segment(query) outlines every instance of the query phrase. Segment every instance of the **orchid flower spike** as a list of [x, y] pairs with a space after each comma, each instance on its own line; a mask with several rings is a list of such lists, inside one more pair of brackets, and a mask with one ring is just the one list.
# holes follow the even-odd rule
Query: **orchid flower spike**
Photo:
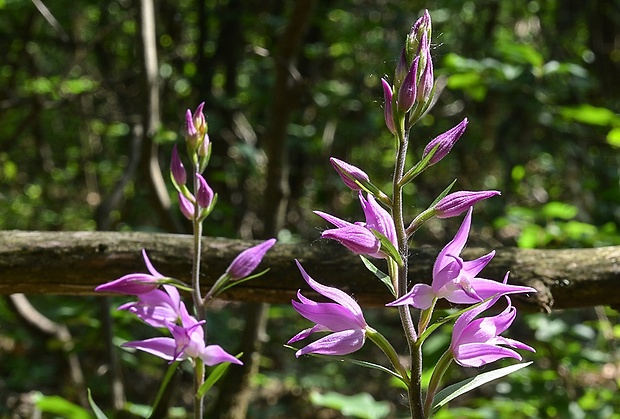
[[149, 259], [144, 249], [143, 248], [142, 253], [149, 274], [141, 273], [133, 273], [129, 274], [110, 282], [100, 285], [95, 288], [95, 291], [108, 292], [129, 295], [138, 295], [150, 292], [158, 288], [161, 283], [161, 279], [166, 278], [154, 268]]
[[368, 198], [366, 200], [360, 190], [359, 196], [360, 202], [365, 215], [366, 222], [351, 223], [320, 211], [313, 212], [338, 228], [330, 229], [323, 232], [321, 237], [338, 241], [354, 253], [366, 255], [377, 258], [386, 258], [386, 254], [381, 251], [381, 244], [378, 238], [374, 235], [373, 230], [374, 230], [387, 237], [392, 244], [397, 248], [397, 240], [394, 222], [390, 215], [375, 199], [372, 195], [368, 194]]
[[299, 290], [297, 295], [300, 302], [293, 300], [292, 304], [296, 311], [309, 320], [315, 323], [313, 327], [303, 330], [289, 340], [289, 344], [302, 340], [316, 332], [333, 332], [328, 335], [304, 347], [296, 352], [297, 357], [306, 354], [345, 355], [359, 350], [363, 345], [365, 341], [367, 325], [359, 304], [351, 297], [341, 290], [318, 283], [309, 276], [298, 261], [295, 261], [304, 279], [313, 290], [335, 302], [319, 303], [304, 297]]
[[455, 304], [473, 304], [497, 294], [502, 295], [520, 293], [537, 292], [533, 287], [507, 285], [508, 272], [502, 282], [476, 277], [494, 256], [495, 250], [473, 261], [464, 261], [460, 255], [467, 241], [471, 225], [471, 219], [473, 208], [470, 208], [460, 228], [452, 241], [446, 245], [438, 255], [433, 268], [433, 276], [431, 285], [423, 284], [417, 284], [405, 295], [386, 305], [390, 306], [396, 306], [408, 304], [423, 310], [430, 308], [435, 300], [443, 298]]
[[[454, 325], [450, 349], [456, 362], [460, 365], [466, 367], [479, 367], [503, 358], [509, 357], [521, 360], [522, 356], [511, 348], [521, 349], [535, 352], [534, 348], [518, 341], [500, 336], [513, 322], [516, 316], [516, 308], [512, 306], [509, 298], [505, 297], [508, 303], [506, 309], [496, 316], [474, 319], [481, 313], [493, 305], [499, 298], [494, 298], [471, 310], [466, 312], [457, 319]], [[508, 348], [499, 345], [509, 346]]]

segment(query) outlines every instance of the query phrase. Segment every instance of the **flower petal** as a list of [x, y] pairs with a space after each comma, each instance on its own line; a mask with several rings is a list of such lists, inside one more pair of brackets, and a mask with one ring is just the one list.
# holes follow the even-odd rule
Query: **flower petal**
[[143, 258], [145, 263], [148, 270], [151, 274], [152, 275], [157, 278], [164, 278], [164, 276], [156, 270], [150, 261], [148, 257], [145, 249], [143, 249], [142, 252]]
[[321, 211], [314, 211], [314, 215], [315, 214], [321, 217], [325, 220], [337, 227], [340, 228], [352, 225], [352, 223], [346, 221], [338, 218], [329, 214], [325, 213]]
[[327, 355], [345, 355], [357, 351], [363, 346], [365, 338], [365, 331], [357, 329], [355, 330], [346, 330], [330, 334], [316, 341], [297, 351], [295, 355], [298, 357], [305, 354], [309, 354], [313, 353]]
[[506, 357], [510, 357], [521, 361], [522, 357], [517, 352], [511, 349], [490, 344], [482, 343], [470, 343], [468, 344], [460, 345], [454, 354], [455, 356], [455, 361], [459, 364], [466, 367], [478, 367]]
[[423, 310], [430, 308], [433, 300], [436, 296], [431, 286], [422, 283], [414, 285], [411, 291], [391, 303], [386, 304], [386, 306], [398, 306], [408, 304]]
[[207, 366], [212, 366], [221, 363], [225, 362], [229, 362], [234, 364], [243, 365], [243, 362], [238, 359], [225, 351], [218, 345], [207, 345], [201, 352], [200, 357]]
[[444, 257], [449, 254], [455, 256], [459, 256], [463, 249], [467, 241], [471, 225], [471, 220], [473, 208], [470, 208], [453, 240], [446, 245], [439, 254], [435, 263], [433, 270], [433, 277], [445, 267], [445, 263], [449, 262]]
[[[474, 278], [470, 280], [470, 284], [480, 298], [484, 300], [494, 295], [504, 295], [520, 293], [533, 293], [537, 292], [533, 287], [510, 285], [500, 282], [483, 278]], [[476, 303], [480, 301], [467, 295], [463, 290], [458, 290], [447, 297], [447, 300], [455, 304], [469, 304]]]
[[355, 316], [360, 325], [366, 325], [361, 308], [357, 302], [350, 296], [341, 290], [336, 288], [323, 285], [317, 282], [310, 277], [297, 259], [296, 263], [304, 279], [310, 287], [320, 294], [334, 301], [342, 306]]
[[365, 327], [364, 323], [360, 324], [355, 315], [339, 304], [333, 303], [321, 303], [313, 305], [308, 305], [300, 303], [296, 301], [292, 301], [293, 306], [297, 312], [307, 319], [317, 324], [322, 325], [332, 331], [340, 331], [350, 329], [361, 329]]
[[[154, 355], [169, 361], [175, 360], [176, 350], [176, 343], [174, 339], [165, 337], [159, 337], [138, 341], [132, 341], [123, 343], [120, 347], [129, 348], [134, 348]], [[180, 356], [179, 360], [185, 358]]]

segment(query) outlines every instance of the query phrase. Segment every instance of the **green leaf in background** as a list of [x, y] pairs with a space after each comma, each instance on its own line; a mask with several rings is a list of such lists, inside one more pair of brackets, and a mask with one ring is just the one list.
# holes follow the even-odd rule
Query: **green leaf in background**
[[567, 220], [574, 218], [578, 213], [578, 209], [576, 206], [561, 202], [549, 202], [543, 206], [541, 211], [543, 216], [550, 219], [553, 218], [557, 218]]
[[90, 388], [88, 390], [88, 400], [89, 404], [95, 415], [96, 419], [108, 419], [104, 412], [97, 405], [92, 398], [92, 396]]
[[608, 132], [606, 139], [607, 143], [614, 147], [620, 148], [620, 128], [614, 128]]
[[35, 396], [35, 403], [37, 407], [41, 412], [54, 414], [66, 419], [91, 419], [91, 414], [85, 409], [59, 396], [46, 396], [40, 393]]
[[620, 124], [620, 118], [614, 112], [609, 109], [601, 107], [597, 107], [587, 104], [583, 104], [575, 107], [562, 107], [560, 111], [561, 114], [564, 118], [591, 125], [608, 126], [614, 124]]
[[314, 405], [319, 406], [328, 407], [340, 411], [342, 415], [347, 416], [365, 419], [378, 419], [385, 418], [390, 412], [390, 408], [389, 403], [376, 401], [369, 393], [362, 393], [352, 396], [347, 396], [339, 393], [331, 392], [323, 394], [313, 391], [310, 395], [310, 400]]
[[511, 43], [509, 42], [498, 42], [495, 47], [495, 50], [502, 54], [503, 61], [507, 61], [522, 64], [530, 64], [536, 68], [540, 68], [543, 66], [544, 62], [543, 56], [535, 49], [533, 45]]
[[488, 372], [484, 373], [478, 375], [447, 387], [436, 394], [434, 402], [433, 411], [438, 409], [457, 397], [477, 388], [489, 382], [503, 377], [528, 366], [533, 363], [531, 362], [522, 363], [513, 365]]

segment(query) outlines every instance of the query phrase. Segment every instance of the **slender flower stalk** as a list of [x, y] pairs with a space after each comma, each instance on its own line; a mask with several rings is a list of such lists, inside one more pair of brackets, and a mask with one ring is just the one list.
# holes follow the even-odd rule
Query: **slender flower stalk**
[[[303, 330], [292, 338], [289, 343], [297, 342], [316, 332], [330, 332], [326, 336], [298, 350], [296, 356], [305, 354], [346, 355], [360, 349], [366, 336], [383, 351], [393, 367], [392, 374], [400, 378], [407, 388], [411, 419], [424, 419], [430, 416], [433, 402], [443, 375], [453, 360], [463, 366], [481, 365], [503, 357], [521, 358], [512, 348], [531, 350], [527, 345], [499, 336], [514, 320], [515, 310], [509, 303], [507, 309], [496, 317], [481, 319], [474, 318], [503, 295], [536, 292], [532, 287], [508, 285], [508, 272], [502, 283], [477, 276], [494, 256], [495, 251], [467, 262], [460, 256], [469, 235], [473, 206], [484, 199], [499, 195], [499, 191], [464, 191], [448, 194], [454, 184], [446, 188], [428, 208], [420, 212], [405, 229], [404, 199], [403, 188], [447, 155], [464, 132], [468, 122], [467, 117], [451, 129], [433, 139], [425, 148], [421, 159], [409, 169], [405, 170], [412, 126], [422, 118], [431, 106], [435, 87], [431, 47], [431, 17], [426, 10], [412, 27], [396, 67], [393, 84], [381, 78], [384, 100], [384, 117], [387, 128], [394, 135], [395, 155], [390, 197], [371, 183], [366, 172], [346, 162], [332, 158], [331, 162], [345, 184], [357, 192], [365, 215], [365, 222], [352, 223], [320, 211], [314, 212], [336, 227], [324, 231], [321, 236], [339, 242], [354, 253], [387, 260], [387, 275], [383, 273], [369, 261], [364, 262], [384, 283], [397, 298], [386, 306], [397, 307], [409, 349], [410, 369], [404, 367], [397, 353], [384, 336], [368, 325], [362, 316], [360, 306], [341, 290], [322, 285], [311, 279], [298, 262], [302, 275], [311, 288], [335, 302], [328, 303], [315, 302], [298, 293], [298, 301], [293, 301], [293, 307], [303, 316], [315, 323], [313, 327]], [[457, 216], [468, 211], [455, 237], [441, 251], [434, 264], [431, 284], [416, 283], [409, 289], [408, 266], [410, 258], [409, 239], [425, 222], [434, 217], [441, 219]], [[439, 325], [457, 318], [451, 345], [434, 367], [426, 395], [422, 387], [422, 344]], [[434, 321], [433, 312], [440, 298], [455, 304], [475, 304], [469, 308]], [[417, 328], [413, 321], [412, 308], [420, 311]]]

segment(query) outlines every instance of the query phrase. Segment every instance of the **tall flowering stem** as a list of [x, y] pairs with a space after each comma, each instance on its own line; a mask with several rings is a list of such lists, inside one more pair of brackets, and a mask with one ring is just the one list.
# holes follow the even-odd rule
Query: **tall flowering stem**
[[[390, 196], [375, 186], [366, 172], [350, 163], [331, 157], [331, 163], [346, 186], [358, 192], [366, 222], [350, 222], [320, 211], [314, 213], [336, 227], [323, 232], [321, 237], [337, 241], [354, 253], [367, 257], [387, 260], [387, 275], [365, 258], [364, 263], [388, 288], [396, 299], [386, 306], [397, 307], [409, 350], [409, 370], [404, 366], [393, 346], [375, 329], [368, 325], [358, 304], [342, 291], [316, 283], [302, 269], [302, 276], [314, 290], [336, 302], [317, 303], [298, 293], [299, 301], [293, 301], [294, 309], [316, 325], [299, 333], [288, 342], [294, 343], [317, 332], [331, 332], [296, 352], [297, 356], [306, 354], [347, 355], [361, 348], [367, 338], [382, 350], [394, 370], [389, 371], [406, 385], [411, 418], [424, 419], [430, 415], [442, 377], [454, 359], [459, 366], [474, 367], [505, 357], [521, 359], [514, 349], [534, 350], [523, 343], [499, 336], [512, 322], [517, 312], [508, 299], [508, 306], [501, 315], [492, 318], [476, 319], [479, 314], [490, 307], [503, 295], [536, 292], [532, 288], [507, 284], [508, 274], [499, 282], [477, 276], [494, 257], [495, 251], [473, 260], [464, 260], [460, 255], [468, 240], [473, 208], [476, 203], [498, 195], [500, 191], [463, 191], [450, 193], [454, 183], [448, 186], [428, 207], [424, 209], [405, 227], [404, 187], [445, 157], [463, 134], [468, 123], [467, 118], [450, 130], [438, 136], [427, 144], [419, 161], [406, 171], [411, 128], [423, 117], [431, 105], [435, 91], [430, 43], [431, 35], [431, 18], [426, 10], [412, 27], [398, 62], [393, 83], [381, 79], [384, 98], [384, 116], [387, 129], [393, 134], [395, 142], [394, 168]], [[409, 242], [416, 231], [428, 220], [456, 217], [466, 212], [462, 225], [454, 238], [438, 255], [432, 271], [432, 284], [416, 283], [409, 290], [408, 269], [410, 251]], [[421, 383], [423, 362], [422, 349], [424, 341], [440, 326], [456, 318], [452, 345], [433, 368], [429, 386], [425, 395]], [[433, 319], [436, 303], [441, 299], [470, 307], [439, 319]], [[413, 320], [412, 309], [418, 310], [417, 326]]]
[[[219, 294], [238, 283], [260, 276], [261, 273], [253, 275], [253, 271], [257, 268], [266, 252], [274, 245], [275, 239], [268, 240], [243, 252], [233, 260], [228, 269], [223, 273], [203, 298], [200, 284], [203, 223], [214, 207], [218, 198], [202, 175], [207, 166], [211, 152], [211, 145], [207, 131], [207, 125], [203, 110], [203, 103], [193, 113], [188, 109], [185, 116], [185, 143], [189, 162], [189, 177], [175, 145], [172, 153], [170, 170], [171, 180], [177, 192], [180, 212], [192, 223], [193, 243], [191, 274], [191, 286], [187, 286], [184, 282], [164, 276], [155, 269], [144, 250], [143, 257], [149, 274], [133, 273], [97, 287], [97, 291], [134, 295], [138, 296], [138, 301], [122, 305], [119, 309], [129, 311], [151, 326], [161, 329], [167, 329], [171, 337], [159, 337], [123, 343], [123, 347], [137, 349], [173, 362], [188, 360], [192, 363], [194, 374], [194, 419], [204, 418], [204, 394], [211, 384], [205, 384], [205, 367], [223, 363], [243, 364], [238, 358], [229, 354], [218, 345], [206, 345], [207, 325], [205, 311], [210, 301]], [[190, 313], [180, 296], [179, 290], [189, 291], [192, 296], [193, 307]]]

